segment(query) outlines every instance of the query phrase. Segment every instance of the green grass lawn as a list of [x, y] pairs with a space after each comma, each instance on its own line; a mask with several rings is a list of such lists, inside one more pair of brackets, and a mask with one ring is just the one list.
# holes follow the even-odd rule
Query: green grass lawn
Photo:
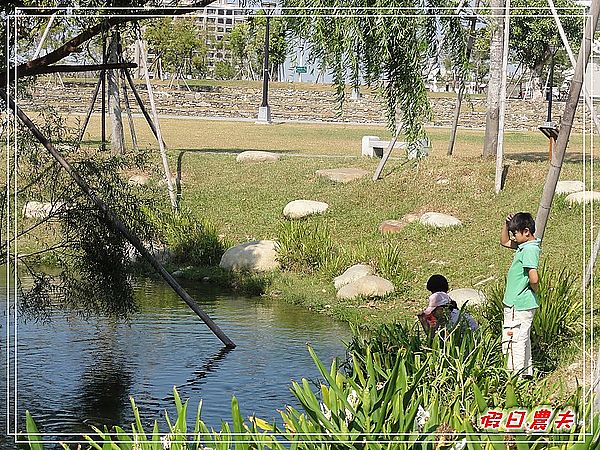
[[[480, 158], [484, 132], [476, 130], [459, 130], [454, 157], [445, 155], [449, 129], [429, 129], [433, 145], [432, 154], [416, 165], [399, 160], [389, 160], [382, 180], [373, 183], [369, 176], [358, 182], [338, 184], [316, 177], [315, 171], [322, 168], [359, 167], [374, 172], [379, 160], [359, 157], [361, 136], [368, 134], [387, 135], [383, 127], [336, 124], [278, 124], [268, 126], [245, 122], [218, 122], [199, 120], [162, 120], [161, 125], [174, 172], [180, 157], [182, 180], [182, 205], [215, 224], [223, 236], [234, 242], [276, 238], [284, 206], [294, 199], [309, 199], [327, 202], [331, 207], [325, 215], [307, 220], [322, 222], [329, 228], [334, 242], [345, 252], [355, 256], [355, 263], [378, 253], [385, 245], [398, 245], [412, 275], [407, 292], [376, 302], [348, 303], [337, 301], [331, 280], [302, 274], [276, 275], [269, 293], [349, 320], [386, 321], [412, 316], [425, 305], [427, 278], [434, 273], [445, 274], [453, 287], [473, 287], [480, 281], [493, 277], [492, 281], [477, 287], [481, 289], [504, 278], [513, 254], [498, 244], [500, 227], [507, 213], [513, 211], [530, 211], [535, 216], [548, 168], [546, 139], [539, 133], [507, 133], [506, 152], [510, 165], [505, 189], [498, 196], [494, 192], [495, 161]], [[566, 267], [579, 277], [583, 271], [583, 207], [568, 208], [561, 198], [554, 203], [543, 246], [543, 259], [552, 267]], [[406, 214], [428, 211], [452, 214], [464, 222], [462, 227], [436, 231], [417, 224], [408, 225], [400, 234], [382, 235], [377, 228], [385, 219], [399, 219]], [[573, 135], [562, 173], [561, 179], [581, 179], [582, 171], [582, 135]], [[234, 156], [244, 150], [268, 150], [287, 154], [277, 163], [237, 164]], [[158, 149], [140, 120], [138, 128], [141, 145], [153, 149], [158, 164]], [[90, 139], [97, 139], [98, 119], [93, 118]], [[441, 177], [450, 180], [447, 186], [435, 183]]]

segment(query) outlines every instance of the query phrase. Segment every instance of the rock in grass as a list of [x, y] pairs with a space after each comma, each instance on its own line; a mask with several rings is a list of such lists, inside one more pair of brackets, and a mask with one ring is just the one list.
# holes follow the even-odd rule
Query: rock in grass
[[129, 178], [128, 180], [128, 184], [134, 186], [140, 186], [145, 185], [149, 182], [149, 178], [147, 175], [139, 174], [138, 175], [134, 175]]
[[330, 180], [335, 182], [346, 183], [360, 179], [364, 177], [370, 173], [364, 169], [354, 168], [339, 168], [337, 169], [320, 169], [315, 172], [316, 175]]
[[555, 195], [567, 195], [572, 193], [577, 192], [585, 191], [585, 184], [579, 180], [575, 181], [571, 180], [558, 181], [555, 191]]
[[334, 285], [336, 290], [341, 288], [341, 287], [357, 280], [365, 276], [371, 275], [374, 273], [373, 268], [368, 265], [360, 264], [356, 264], [347, 269], [344, 273], [339, 276], [334, 278]]
[[329, 205], [327, 203], [315, 201], [307, 200], [294, 200], [286, 205], [283, 211], [284, 216], [292, 219], [296, 219], [305, 217], [314, 214], [319, 214], [324, 212], [328, 209]]
[[372, 297], [382, 297], [394, 291], [394, 285], [389, 281], [383, 278], [373, 275], [369, 275], [360, 278], [357, 280], [343, 286], [337, 293], [337, 298], [342, 299], [351, 299], [359, 296]]
[[421, 216], [420, 221], [421, 224], [438, 228], [442, 228], [462, 225], [462, 222], [458, 219], [450, 215], [440, 213], [432, 212], [426, 212]]
[[60, 201], [53, 203], [48, 202], [28, 201], [23, 208], [22, 213], [25, 218], [45, 219], [54, 214], [60, 210], [65, 207], [65, 202]]
[[482, 291], [470, 288], [458, 288], [450, 291], [448, 294], [453, 300], [455, 300], [459, 308], [460, 308], [468, 301], [469, 306], [485, 304], [486, 298]]
[[407, 214], [399, 220], [392, 219], [386, 220], [380, 224], [379, 229], [380, 233], [397, 233], [401, 231], [408, 224], [419, 220], [419, 217], [413, 214]]
[[270, 152], [262, 151], [245, 151], [237, 155], [236, 160], [238, 162], [267, 162], [278, 161], [280, 157], [280, 154]]
[[280, 266], [277, 260], [276, 242], [272, 240], [256, 240], [229, 248], [223, 255], [220, 262], [220, 267], [231, 270], [267, 271], [276, 269]]
[[585, 191], [579, 192], [572, 193], [566, 196], [565, 199], [566, 202], [572, 205], [576, 203], [578, 204], [589, 203], [596, 201], [600, 201], [600, 192], [594, 191]]

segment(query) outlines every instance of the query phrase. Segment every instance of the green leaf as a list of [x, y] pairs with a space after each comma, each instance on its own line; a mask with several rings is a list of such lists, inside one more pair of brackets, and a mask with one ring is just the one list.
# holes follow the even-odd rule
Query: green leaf
[[30, 410], [26, 410], [26, 427], [28, 443], [31, 450], [44, 450], [44, 446], [41, 442], [42, 438], [39, 434], [38, 428], [29, 411]]

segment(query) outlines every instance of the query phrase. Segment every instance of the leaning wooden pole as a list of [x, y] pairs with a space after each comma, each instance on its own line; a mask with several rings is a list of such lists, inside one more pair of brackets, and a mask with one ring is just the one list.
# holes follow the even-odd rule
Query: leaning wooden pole
[[154, 120], [155, 129], [159, 146], [160, 153], [164, 171], [165, 179], [169, 196], [173, 210], [178, 212], [178, 205], [177, 196], [173, 184], [173, 178], [169, 166], [165, 143], [162, 137], [159, 123], [158, 114], [154, 100], [153, 90], [150, 82], [148, 66], [146, 60], [146, 50], [142, 41], [140, 44], [141, 49], [140, 60], [144, 68], [144, 72], [148, 95]]
[[[463, 79], [460, 84], [455, 106], [453, 124], [451, 130], [451, 134], [448, 146], [447, 153], [448, 156], [452, 156], [455, 143], [462, 102], [465, 90], [465, 80]], [[476, 0], [474, 8], [475, 10], [471, 19], [469, 34], [466, 50], [466, 59], [469, 63], [474, 44], [477, 18], [477, 10], [479, 6], [479, 0]]]
[[103, 80], [102, 75], [100, 75], [91, 99], [89, 107], [82, 127], [79, 134], [78, 139], [78, 146], [83, 139], [86, 130], [89, 123], [98, 94]]
[[[139, 107], [156, 139], [158, 139], [158, 134], [155, 126], [152, 119], [149, 114], [144, 105], [143, 101], [136, 88], [133, 80], [128, 70], [124, 69], [122, 70], [125, 75], [128, 83]], [[163, 143], [164, 146], [164, 140]]]
[[594, 0], [591, 5], [590, 14], [586, 23], [582, 44], [578, 57], [573, 78], [570, 87], [561, 122], [558, 138], [553, 153], [536, 217], [536, 238], [543, 239], [556, 187], [560, 174], [578, 103], [581, 95], [584, 75], [591, 51], [591, 44], [597, 24], [600, 11], [600, 0]]
[[227, 348], [235, 348], [235, 345], [212, 320], [197, 304], [193, 299], [175, 279], [163, 266], [144, 246], [138, 237], [130, 231], [124, 223], [119, 219], [114, 211], [95, 194], [89, 186], [55, 148], [50, 141], [46, 138], [29, 118], [13, 101], [4, 90], [0, 90], [0, 96], [16, 114], [32, 133], [37, 140], [43, 145], [61, 166], [71, 177], [79, 187], [104, 214], [105, 220], [120, 232], [152, 266], [173, 289], [204, 322], [223, 343]]

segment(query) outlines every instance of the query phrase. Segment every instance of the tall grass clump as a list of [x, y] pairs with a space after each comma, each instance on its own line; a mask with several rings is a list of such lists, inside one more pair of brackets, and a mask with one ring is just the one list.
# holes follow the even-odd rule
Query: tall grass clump
[[388, 243], [383, 246], [376, 258], [377, 273], [384, 278], [392, 282], [397, 290], [401, 292], [407, 289], [409, 281], [413, 278], [404, 259], [399, 245], [393, 245]]
[[[539, 284], [538, 300], [540, 305], [535, 315], [531, 335], [534, 358], [534, 365], [540, 372], [545, 373], [551, 372], [557, 368], [562, 357], [572, 349], [576, 338], [580, 335], [583, 310], [583, 302], [578, 283], [579, 279], [566, 268], [558, 270], [548, 268], [544, 263], [539, 270], [540, 279]], [[487, 301], [482, 311], [484, 317], [489, 323], [492, 332], [499, 335], [502, 331], [503, 313], [503, 301], [506, 279], [500, 281], [490, 288]]]
[[157, 230], [158, 238], [172, 253], [172, 262], [188, 263], [194, 265], [218, 265], [223, 254], [229, 245], [219, 237], [216, 227], [204, 219], [196, 218], [191, 212], [184, 210], [177, 212], [171, 211], [153, 211], [146, 207], [145, 212]]
[[326, 277], [330, 277], [341, 269], [345, 262], [344, 253], [333, 243], [327, 222], [314, 222], [306, 220], [283, 220], [278, 227], [277, 252], [282, 269], [290, 271], [310, 273], [318, 272]]

